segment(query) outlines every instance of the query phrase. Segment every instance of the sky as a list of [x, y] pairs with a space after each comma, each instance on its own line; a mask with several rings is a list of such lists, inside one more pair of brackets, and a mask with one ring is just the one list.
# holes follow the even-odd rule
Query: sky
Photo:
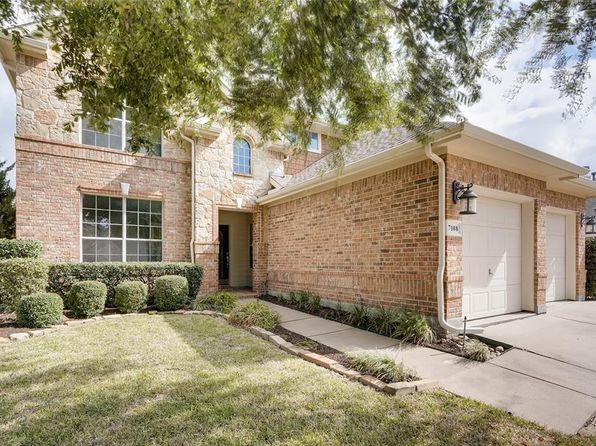
[[[516, 74], [536, 48], [537, 42], [528, 41], [509, 61], [508, 70], [504, 72], [493, 72], [502, 78], [498, 85], [486, 80], [482, 82], [482, 98], [476, 105], [462, 109], [467, 121], [481, 127], [582, 166], [590, 166], [596, 172], [596, 110], [571, 119], [563, 119], [562, 114], [565, 110], [566, 103], [558, 98], [558, 92], [551, 88], [548, 68], [544, 70], [542, 83], [524, 86], [520, 93], [511, 101], [505, 99], [505, 95], [514, 82]], [[0, 160], [14, 161], [15, 103], [15, 95], [4, 70], [0, 69]], [[596, 81], [588, 80], [587, 103], [596, 95]], [[592, 75], [596, 77], [596, 58], [590, 61]]]

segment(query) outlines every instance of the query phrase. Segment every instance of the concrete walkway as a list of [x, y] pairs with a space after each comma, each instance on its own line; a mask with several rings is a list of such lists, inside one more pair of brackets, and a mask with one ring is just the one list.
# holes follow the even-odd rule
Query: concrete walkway
[[428, 348], [400, 342], [396, 340], [264, 301], [262, 301], [280, 314], [281, 326], [285, 328], [343, 352], [375, 350], [382, 350], [395, 357], [396, 361], [403, 362], [405, 366], [415, 368], [422, 378], [436, 380], [445, 389], [460, 396], [467, 397], [501, 408], [516, 415], [566, 433], [575, 434], [596, 411], [596, 372], [541, 355], [529, 353], [516, 348], [486, 363], [480, 363]]

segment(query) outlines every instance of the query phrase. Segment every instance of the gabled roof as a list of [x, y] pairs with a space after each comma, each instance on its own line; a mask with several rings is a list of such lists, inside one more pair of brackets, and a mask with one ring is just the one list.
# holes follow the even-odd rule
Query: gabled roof
[[[391, 149], [415, 140], [416, 136], [402, 127], [398, 127], [391, 129], [386, 129], [376, 132], [367, 132], [355, 141], [347, 144], [321, 158], [293, 176], [283, 187], [294, 186], [298, 184], [314, 178], [341, 165], [346, 166], [377, 155]], [[451, 122], [444, 122], [436, 131], [453, 129], [457, 127], [459, 123]]]
[[[441, 127], [430, 133], [434, 151], [439, 155], [448, 153], [530, 177], [544, 181], [547, 189], [564, 193], [579, 197], [596, 197], [596, 182], [584, 178], [589, 169], [577, 165], [468, 123], [444, 122]], [[280, 188], [274, 189], [256, 201], [261, 204], [268, 204], [297, 198], [380, 173], [425, 159], [424, 146], [416, 139], [415, 135], [401, 128], [395, 128], [376, 132], [369, 132], [362, 135], [359, 139], [340, 148], [317, 161], [295, 175]]]

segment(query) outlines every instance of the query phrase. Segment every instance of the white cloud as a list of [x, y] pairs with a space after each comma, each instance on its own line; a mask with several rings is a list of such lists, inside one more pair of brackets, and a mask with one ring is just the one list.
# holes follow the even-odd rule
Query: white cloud
[[[499, 72], [502, 81], [498, 84], [483, 80], [482, 99], [476, 104], [463, 110], [464, 114], [469, 121], [474, 124], [580, 165], [590, 165], [596, 171], [596, 127], [593, 123], [596, 117], [596, 110], [589, 114], [567, 119], [562, 117], [566, 104], [565, 99], [560, 99], [557, 91], [552, 89], [550, 75], [553, 71], [549, 68], [543, 69], [541, 83], [524, 85], [518, 95], [510, 102], [504, 97], [514, 83], [517, 73], [537, 47], [537, 42], [529, 42], [512, 55], [509, 65], [510, 69], [504, 72]], [[596, 95], [596, 86], [594, 82], [589, 82], [585, 99], [587, 103]], [[596, 59], [591, 59], [590, 72], [596, 75]]]

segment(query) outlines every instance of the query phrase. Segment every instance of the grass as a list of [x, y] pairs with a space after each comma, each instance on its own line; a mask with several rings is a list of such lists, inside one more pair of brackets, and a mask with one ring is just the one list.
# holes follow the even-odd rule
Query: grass
[[402, 364], [397, 364], [395, 360], [388, 355], [379, 353], [357, 352], [347, 354], [355, 369], [359, 371], [373, 376], [386, 382], [392, 382], [413, 381], [419, 378], [415, 370], [406, 367]]
[[21, 445], [144, 445], [149, 444], [172, 445], [202, 444], [233, 445], [342, 445], [549, 444], [593, 444], [595, 439], [563, 436], [511, 416], [498, 409], [440, 392], [398, 398], [385, 395], [287, 354], [245, 331], [228, 325], [224, 321], [203, 316], [156, 315], [136, 316], [75, 327], [23, 342], [0, 345], [0, 444], [4, 446]]

